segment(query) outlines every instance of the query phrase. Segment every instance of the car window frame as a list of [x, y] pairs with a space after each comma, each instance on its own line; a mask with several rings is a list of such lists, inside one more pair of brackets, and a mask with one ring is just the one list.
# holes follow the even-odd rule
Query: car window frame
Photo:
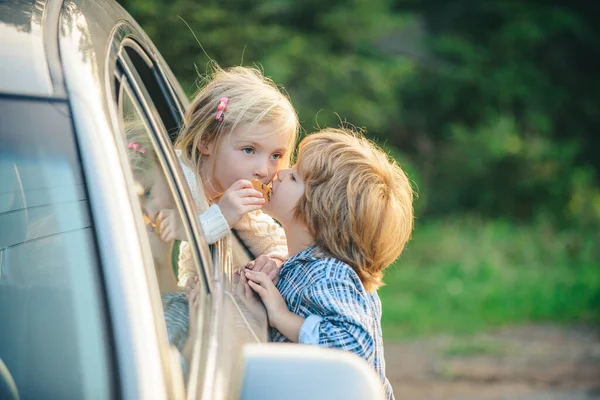
[[[266, 309], [262, 318], [251, 316], [246, 306], [233, 292], [233, 253], [231, 258], [227, 256], [226, 239], [222, 239], [215, 243], [208, 246], [212, 263], [212, 276], [215, 281], [222, 282], [221, 288], [224, 292], [225, 298], [229, 298], [233, 303], [239, 314], [239, 319], [246, 327], [256, 342], [266, 342], [268, 327]], [[142, 46], [136, 41], [130, 36], [123, 39], [122, 44], [129, 47], [138, 52], [143, 52], [139, 55], [145, 66], [152, 69], [156, 80], [161, 89], [163, 96], [167, 96], [166, 101], [171, 103], [172, 111], [179, 110], [182, 122], [184, 117], [181, 103], [175, 94], [174, 90], [168, 80], [165, 80], [165, 74], [160, 67], [160, 63], [150, 57], [158, 58], [158, 54], [144, 53]], [[232, 229], [231, 246], [240, 247], [249, 262], [255, 258], [236, 232]], [[138, 74], [140, 87], [145, 88], [143, 81]], [[146, 90], [145, 94], [149, 100], [153, 100]], [[129, 57], [124, 57], [129, 62], [134, 63]], [[161, 114], [154, 108], [160, 120]], [[138, 70], [137, 66], [132, 66], [134, 70]], [[167, 136], [173, 141], [173, 135]], [[255, 321], [251, 323], [248, 318]], [[265, 329], [259, 328], [261, 325]], [[187, 184], [183, 185], [188, 188]]]
[[[212, 255], [203, 233], [199, 226], [199, 221], [194, 217], [195, 207], [191, 201], [192, 197], [189, 187], [186, 182], [176, 154], [161, 117], [157, 110], [132, 61], [123, 48], [125, 46], [130, 47], [141, 54], [148, 64], [154, 66], [153, 62], [140, 44], [133, 31], [128, 25], [122, 23], [117, 31], [115, 39], [119, 44], [112, 44], [118, 49], [112, 61], [111, 72], [112, 79], [108, 83], [112, 87], [110, 91], [112, 94], [111, 98], [116, 104], [117, 94], [115, 84], [115, 79], [119, 79], [119, 63], [121, 68], [121, 73], [125, 74], [148, 118], [158, 144], [165, 159], [166, 166], [173, 180], [178, 196], [182, 204], [182, 212], [192, 230], [193, 242], [192, 251], [204, 276], [208, 292], [213, 293], [214, 289], [212, 283], [215, 278], [212, 266]], [[181, 109], [177, 106], [179, 113]]]

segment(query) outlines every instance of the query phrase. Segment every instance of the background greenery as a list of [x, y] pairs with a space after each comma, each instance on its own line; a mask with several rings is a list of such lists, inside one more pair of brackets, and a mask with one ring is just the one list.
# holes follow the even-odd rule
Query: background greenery
[[416, 232], [407, 249], [387, 275], [387, 285], [381, 292], [384, 308], [384, 329], [387, 338], [444, 331], [460, 332], [529, 321], [558, 321], [597, 322], [600, 318], [600, 196], [599, 178], [600, 76], [600, 25], [595, 23], [595, 3], [583, 0], [552, 4], [542, 2], [356, 0], [249, 0], [242, 2], [227, 0], [120, 0], [151, 37], [190, 95], [196, 90], [197, 74], [205, 72], [210, 57], [222, 66], [260, 64], [267, 75], [287, 88], [307, 132], [345, 122], [367, 128], [367, 134], [388, 149], [411, 175], [418, 193]]

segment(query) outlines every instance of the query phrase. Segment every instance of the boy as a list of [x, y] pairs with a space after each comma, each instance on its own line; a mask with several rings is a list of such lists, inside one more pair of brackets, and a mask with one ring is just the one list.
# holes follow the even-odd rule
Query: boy
[[271, 327], [270, 341], [314, 344], [352, 351], [367, 360], [381, 377], [389, 400], [394, 398], [391, 386], [386, 378], [381, 329], [381, 304], [376, 291], [382, 284], [382, 271], [399, 256], [410, 236], [413, 225], [412, 190], [407, 176], [385, 153], [363, 137], [342, 129], [327, 129], [304, 138], [300, 145], [297, 164], [294, 168], [278, 171], [278, 178], [274, 181], [271, 202], [262, 209], [279, 221], [286, 232], [290, 257], [282, 266], [277, 286], [263, 273], [246, 270], [243, 279], [261, 298], [267, 310]]

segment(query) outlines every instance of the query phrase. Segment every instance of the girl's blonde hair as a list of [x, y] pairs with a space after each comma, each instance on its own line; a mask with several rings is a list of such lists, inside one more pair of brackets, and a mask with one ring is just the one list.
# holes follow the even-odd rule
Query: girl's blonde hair
[[[288, 98], [271, 79], [265, 77], [259, 69], [241, 66], [224, 69], [214, 65], [212, 74], [207, 77], [208, 83], [203, 86], [196, 95], [190, 108], [185, 118], [184, 124], [175, 144], [176, 148], [182, 151], [183, 161], [198, 174], [201, 166], [202, 154], [198, 147], [213, 144], [216, 149], [223, 139], [238, 127], [269, 122], [278, 129], [270, 134], [279, 134], [290, 133], [291, 137], [287, 152], [282, 156], [282, 167], [288, 167], [292, 151], [297, 139], [299, 127], [298, 117]], [[220, 100], [225, 97], [229, 99], [224, 114], [223, 122], [216, 121], [216, 117]], [[207, 176], [212, 176], [212, 164], [201, 168], [208, 167]]]
[[410, 237], [413, 226], [413, 191], [408, 178], [396, 162], [370, 141], [352, 131], [340, 129], [326, 129], [310, 135], [300, 143], [298, 157], [297, 169], [305, 184], [305, 191], [295, 210], [295, 217], [306, 225], [320, 247], [330, 255], [347, 263], [356, 271], [367, 291], [377, 290], [382, 284], [382, 271], [397, 259]]

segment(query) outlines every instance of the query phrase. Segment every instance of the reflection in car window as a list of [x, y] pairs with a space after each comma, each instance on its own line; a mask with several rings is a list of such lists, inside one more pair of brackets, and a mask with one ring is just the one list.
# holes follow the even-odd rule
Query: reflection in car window
[[186, 221], [178, 208], [170, 184], [170, 172], [163, 167], [160, 147], [156, 144], [149, 126], [136, 107], [130, 94], [124, 89], [120, 102], [122, 112], [123, 132], [123, 144], [126, 148], [128, 162], [131, 169], [134, 182], [131, 188], [139, 202], [143, 222], [152, 253], [153, 262], [161, 295], [167, 331], [170, 343], [176, 347], [180, 353], [183, 375], [187, 376], [193, 342], [197, 337], [191, 334], [193, 330], [192, 323], [197, 322], [193, 317], [190, 322], [189, 301], [194, 299], [199, 307], [206, 292], [205, 287], [197, 280], [190, 280], [183, 289], [178, 286], [179, 261], [192, 263], [197, 272], [197, 266], [191, 258], [191, 252], [185, 251], [190, 241], [184, 225]]
[[[5, 365], [7, 374], [14, 380], [20, 399], [59, 398], [114, 398], [112, 383], [109, 379], [110, 363], [99, 268], [86, 192], [68, 108], [65, 104], [0, 98], [0, 144], [0, 264], [0, 360]], [[9, 378], [4, 373], [0, 380]]]

